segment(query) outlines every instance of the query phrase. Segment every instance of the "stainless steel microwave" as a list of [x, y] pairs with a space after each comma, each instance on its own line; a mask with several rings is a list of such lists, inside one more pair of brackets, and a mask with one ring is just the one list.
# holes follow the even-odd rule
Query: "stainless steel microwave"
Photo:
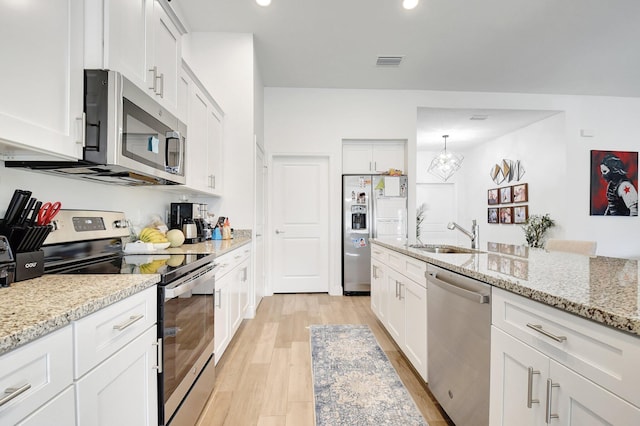
[[185, 153], [187, 126], [147, 94], [117, 71], [102, 70], [84, 70], [84, 81], [85, 144], [83, 150], [83, 159], [78, 161], [5, 161], [5, 167], [18, 167], [70, 177], [122, 185], [177, 185], [185, 183]]

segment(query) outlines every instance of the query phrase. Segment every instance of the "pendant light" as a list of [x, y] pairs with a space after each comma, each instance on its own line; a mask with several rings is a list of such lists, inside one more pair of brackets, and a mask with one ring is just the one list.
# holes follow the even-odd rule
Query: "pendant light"
[[448, 180], [461, 166], [464, 158], [462, 155], [447, 150], [447, 139], [450, 135], [443, 135], [444, 141], [444, 149], [432, 160], [428, 170], [428, 172], [440, 178], [444, 181]]

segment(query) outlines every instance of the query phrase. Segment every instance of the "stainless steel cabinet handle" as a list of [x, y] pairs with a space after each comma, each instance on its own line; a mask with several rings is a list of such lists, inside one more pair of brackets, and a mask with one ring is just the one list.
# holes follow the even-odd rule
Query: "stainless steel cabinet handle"
[[557, 383], [553, 383], [552, 379], [548, 378], [547, 381], [547, 394], [546, 403], [545, 422], [550, 425], [551, 419], [555, 419], [559, 418], [558, 414], [552, 414], [552, 410], [551, 406], [552, 402], [552, 388], [561, 386]]
[[542, 328], [542, 325], [536, 324], [527, 323], [526, 325], [530, 328], [556, 341], [561, 343], [567, 340], [567, 336], [558, 336], [551, 333], [547, 331]]
[[86, 113], [83, 112], [81, 117], [76, 117], [76, 122], [79, 122], [79, 127], [78, 138], [76, 142], [77, 144], [82, 146], [84, 148], [86, 145]]
[[459, 287], [454, 284], [440, 279], [436, 277], [436, 272], [429, 272], [427, 278], [430, 282], [436, 285], [445, 290], [449, 291], [467, 299], [474, 301], [480, 304], [486, 304], [490, 302], [490, 296], [485, 294]]
[[372, 163], [370, 160], [369, 165], [369, 171], [372, 171]]
[[283, 231], [276, 229], [275, 233], [278, 234], [282, 234], [286, 232], [284, 231]]
[[374, 264], [372, 267], [372, 274], [374, 279], [378, 279], [379, 277], [377, 275], [377, 268]]
[[128, 320], [123, 323], [114, 325], [113, 329], [120, 331], [121, 331], [127, 328], [144, 317], [144, 316], [145, 315], [141, 314], [136, 316], [131, 316]]
[[533, 375], [536, 374], [540, 374], [540, 371], [535, 371], [532, 367], [528, 367], [528, 378], [527, 399], [527, 406], [528, 408], [532, 408], [532, 404], [534, 403], [538, 403], [541, 402], [537, 399], [532, 399], [532, 395]]
[[402, 282], [397, 281], [398, 289], [398, 298], [399, 300], [403, 300], [402, 292], [403, 286], [404, 286]]
[[377, 171], [377, 163], [378, 162], [374, 161], [374, 170], [372, 171]]
[[6, 388], [4, 392], [5, 396], [0, 399], [0, 406], [1, 406], [7, 403], [26, 391], [32, 387], [28, 383], [18, 388]]
[[398, 282], [396, 279], [395, 284], [395, 296], [397, 299], [398, 295]]
[[162, 338], [158, 338], [156, 342], [152, 344], [157, 347], [157, 365], [153, 367], [152, 368], [157, 370], [159, 374], [163, 372], [163, 353]]
[[157, 66], [152, 67], [154, 68], [149, 69], [149, 72], [153, 73], [153, 75], [151, 79], [152, 83], [152, 86], [148, 88], [152, 90], [155, 94], [157, 90], [157, 74], [158, 76], [157, 70]]
[[157, 77], [160, 81], [160, 91], [155, 94], [161, 97], [159, 98], [163, 98], [164, 92], [164, 73], [162, 73]]

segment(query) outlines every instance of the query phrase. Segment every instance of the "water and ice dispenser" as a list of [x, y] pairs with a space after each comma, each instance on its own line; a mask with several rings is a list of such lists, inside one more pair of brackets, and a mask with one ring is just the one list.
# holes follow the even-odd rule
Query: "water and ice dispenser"
[[351, 205], [352, 227], [353, 230], [362, 230], [367, 229], [367, 205]]

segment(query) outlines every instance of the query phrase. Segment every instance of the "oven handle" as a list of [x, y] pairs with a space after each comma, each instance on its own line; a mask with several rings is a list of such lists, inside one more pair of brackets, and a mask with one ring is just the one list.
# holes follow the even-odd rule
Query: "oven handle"
[[201, 281], [213, 278], [220, 267], [218, 264], [211, 264], [188, 274], [175, 282], [170, 284], [165, 287], [165, 300], [173, 299], [191, 290], [201, 283]]

